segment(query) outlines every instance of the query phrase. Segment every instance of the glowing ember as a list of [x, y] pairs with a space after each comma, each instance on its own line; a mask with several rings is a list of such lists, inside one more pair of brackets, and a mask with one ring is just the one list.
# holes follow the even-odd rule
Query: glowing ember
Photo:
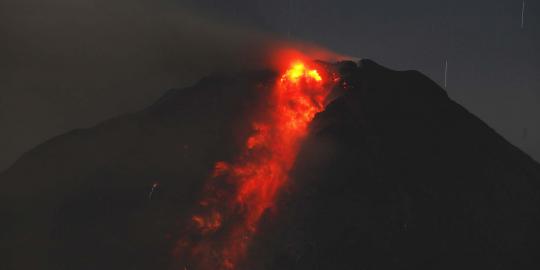
[[[260, 219], [266, 210], [274, 206], [274, 202], [278, 192], [287, 180], [289, 172], [294, 163], [302, 140], [307, 134], [309, 124], [317, 113], [323, 110], [325, 100], [329, 92], [319, 71], [309, 67], [301, 61], [295, 61], [283, 74], [275, 86], [266, 115], [259, 121], [252, 123], [253, 133], [246, 141], [245, 147], [238, 159], [230, 164], [222, 161], [216, 162], [210, 183], [206, 188], [205, 198], [199, 203], [203, 212], [192, 217], [193, 226], [199, 235], [195, 240], [187, 236], [178, 242], [177, 254], [188, 264], [196, 269], [234, 269], [239, 261], [245, 256], [248, 244], [256, 231]], [[232, 186], [232, 192], [229, 186], [225, 189], [223, 183]]]
[[322, 79], [317, 70], [313, 69], [311, 70], [306, 68], [304, 64], [301, 62], [295, 62], [290, 69], [286, 71], [284, 75], [282, 76], [281, 81], [287, 83], [287, 82], [292, 83], [299, 83], [301, 79], [308, 81], [309, 81], [313, 80], [321, 83]]

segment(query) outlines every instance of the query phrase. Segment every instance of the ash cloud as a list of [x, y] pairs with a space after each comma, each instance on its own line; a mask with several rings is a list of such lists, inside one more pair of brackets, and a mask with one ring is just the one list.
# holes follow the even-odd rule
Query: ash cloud
[[264, 53], [276, 39], [268, 34], [227, 22], [208, 19], [202, 12], [189, 9], [172, 1], [114, 0], [80, 0], [76, 1], [60, 0], [47, 1], [29, 0], [0, 0], [0, 31], [5, 42], [0, 43], [1, 73], [0, 88], [0, 142], [0, 171], [6, 168], [20, 155], [48, 138], [74, 128], [88, 127], [106, 118], [145, 107], [168, 89], [188, 85], [203, 76], [216, 71], [230, 71], [255, 67], [265, 62]]

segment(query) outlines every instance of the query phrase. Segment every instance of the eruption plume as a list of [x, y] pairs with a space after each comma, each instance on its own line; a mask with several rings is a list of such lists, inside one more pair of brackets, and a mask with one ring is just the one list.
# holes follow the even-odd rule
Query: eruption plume
[[175, 253], [189, 269], [236, 269], [238, 264], [245, 257], [249, 243], [257, 231], [258, 223], [266, 211], [273, 208], [276, 196], [288, 179], [288, 175], [294, 163], [302, 141], [307, 134], [309, 124], [318, 112], [322, 111], [334, 80], [327, 78], [331, 75], [325, 70], [314, 63], [301, 58], [289, 58], [287, 67], [276, 81], [265, 108], [261, 108], [262, 114], [251, 122], [252, 132], [245, 142], [243, 149], [235, 160], [230, 162], [220, 161], [215, 163], [214, 170], [205, 188], [203, 199], [199, 201], [200, 211], [191, 218], [191, 223], [183, 237], [179, 240]]

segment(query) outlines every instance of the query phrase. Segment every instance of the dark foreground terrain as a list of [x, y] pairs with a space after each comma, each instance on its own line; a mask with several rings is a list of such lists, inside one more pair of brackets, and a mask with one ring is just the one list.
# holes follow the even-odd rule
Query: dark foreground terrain
[[[504, 139], [476, 117], [448, 98], [444, 90], [422, 74], [414, 71], [396, 72], [368, 60], [357, 63], [347, 62], [336, 65], [348, 89], [336, 89], [336, 98], [313, 121], [310, 134], [300, 153], [289, 184], [280, 197], [276, 211], [266, 215], [242, 269], [345, 269], [540, 269], [540, 165]], [[0, 175], [0, 269], [53, 269], [57, 270], [136, 269], [168, 269], [175, 264], [171, 253], [179, 236], [180, 225], [188, 216], [215, 161], [232, 158], [248, 134], [249, 128], [245, 121], [266, 88], [271, 87], [276, 75], [268, 70], [228, 75], [211, 76], [186, 89], [173, 90], [145, 110], [106, 121], [93, 128], [73, 131], [50, 140], [26, 154], [12, 167]], [[154, 183], [158, 184], [150, 197], [150, 191]]]

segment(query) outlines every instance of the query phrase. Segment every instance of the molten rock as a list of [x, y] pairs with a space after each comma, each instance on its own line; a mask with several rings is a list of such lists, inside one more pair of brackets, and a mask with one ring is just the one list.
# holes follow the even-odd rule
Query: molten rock
[[[209, 267], [243, 269], [460, 269], [537, 268], [539, 264], [535, 251], [540, 249], [540, 165], [505, 140], [477, 118], [448, 98], [444, 90], [416, 71], [392, 71], [365, 59], [358, 63], [349, 62], [296, 66], [283, 74], [266, 71], [256, 71], [227, 76], [209, 76], [190, 88], [170, 91], [156, 103], [145, 110], [113, 119], [89, 129], [73, 131], [50, 140], [26, 154], [12, 167], [1, 175], [0, 212], [4, 218], [0, 225], [0, 269], [205, 269]], [[294, 89], [296, 79], [308, 87]], [[315, 90], [306, 99], [301, 89]]]

